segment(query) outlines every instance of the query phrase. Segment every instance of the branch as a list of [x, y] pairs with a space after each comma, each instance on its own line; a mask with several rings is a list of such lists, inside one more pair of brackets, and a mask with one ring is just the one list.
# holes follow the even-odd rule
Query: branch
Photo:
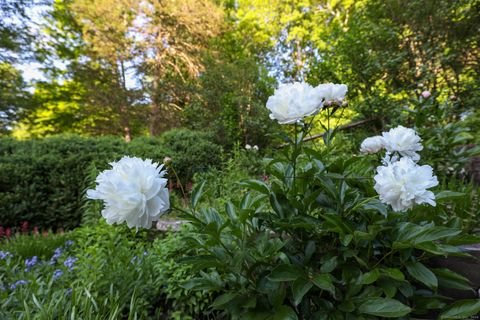
[[[339, 126], [337, 130], [345, 130], [357, 127], [367, 123], [372, 122], [379, 119], [377, 118], [379, 117], [373, 117], [375, 118], [371, 118], [358, 121], [350, 123], [346, 125]], [[305, 138], [301, 141], [305, 142], [321, 138], [327, 133], [325, 132], [317, 134]], [[282, 148], [288, 145], [288, 143], [285, 143], [281, 145], [280, 144], [279, 148]]]

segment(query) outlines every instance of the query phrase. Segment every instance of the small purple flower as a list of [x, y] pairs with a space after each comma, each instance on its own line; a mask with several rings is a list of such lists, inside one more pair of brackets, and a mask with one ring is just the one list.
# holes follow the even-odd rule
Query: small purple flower
[[34, 256], [30, 259], [27, 258], [25, 261], [26, 269], [25, 267], [25, 272], [29, 272], [32, 266], [33, 267], [38, 261], [38, 257], [36, 256]]
[[28, 281], [24, 280], [19, 280], [14, 283], [10, 285], [10, 289], [13, 290], [17, 288], [17, 286], [22, 285], [24, 285], [28, 283]]
[[54, 281], [61, 277], [63, 275], [63, 271], [59, 269], [56, 269], [53, 274], [53, 279]]
[[54, 254], [51, 258], [49, 263], [50, 265], [54, 265], [60, 257], [62, 253], [62, 249], [61, 248], [57, 248], [56, 250], [55, 248]]
[[10, 252], [6, 251], [0, 251], [0, 260], [6, 259], [6, 258], [10, 256], [10, 257], [13, 256]]
[[72, 240], [68, 240], [67, 242], [66, 240], [65, 246], [68, 247], [72, 246], [74, 243], [74, 241]]
[[72, 270], [74, 265], [74, 264], [78, 259], [74, 257], [69, 257], [64, 261], [64, 265], [70, 270]]

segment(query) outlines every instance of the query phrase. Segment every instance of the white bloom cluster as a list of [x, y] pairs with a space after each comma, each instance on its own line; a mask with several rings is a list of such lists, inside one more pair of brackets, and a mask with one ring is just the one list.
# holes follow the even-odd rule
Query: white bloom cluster
[[374, 178], [376, 183], [374, 187], [379, 195], [380, 201], [391, 205], [393, 210], [397, 212], [405, 211], [412, 208], [414, 204], [420, 204], [427, 203], [433, 206], [436, 206], [434, 193], [426, 189], [439, 185], [437, 177], [433, 175], [433, 170], [431, 166], [425, 165], [421, 166], [416, 164], [411, 158], [404, 157], [397, 161], [377, 168], [377, 174]]
[[415, 161], [419, 161], [420, 157], [417, 151], [421, 151], [423, 147], [421, 143], [421, 139], [418, 135], [415, 130], [401, 126], [392, 129], [387, 132], [383, 132], [381, 136], [369, 137], [362, 142], [360, 150], [363, 153], [376, 153], [383, 149], [387, 150], [387, 156], [397, 153], [401, 156], [408, 157]]
[[379, 195], [380, 200], [384, 203], [391, 205], [393, 210], [399, 212], [405, 211], [412, 208], [414, 204], [420, 204], [427, 203], [435, 207], [435, 197], [433, 193], [427, 189], [438, 185], [437, 177], [433, 175], [433, 171], [432, 167], [425, 165], [421, 166], [416, 163], [421, 158], [417, 152], [423, 149], [420, 138], [415, 130], [399, 126], [381, 134], [383, 136], [376, 136], [365, 139], [361, 145], [360, 151], [363, 153], [376, 153], [385, 148], [387, 153], [384, 159], [384, 165], [377, 168], [377, 173], [374, 178], [376, 183], [374, 187]]
[[112, 168], [104, 171], [99, 174], [96, 179], [97, 184], [96, 189], [87, 190], [87, 197], [91, 199], [104, 200], [105, 207], [102, 211], [102, 215], [106, 220], [108, 224], [121, 223], [126, 222], [129, 228], [136, 227], [151, 228], [152, 222], [158, 220], [159, 216], [167, 211], [170, 206], [168, 189], [166, 188], [168, 179], [164, 178], [166, 171], [162, 171], [163, 166], [153, 162], [149, 159], [145, 160], [138, 158], [126, 156], [117, 162], [110, 163]]
[[331, 103], [335, 102], [338, 103], [344, 100], [347, 90], [347, 86], [342, 84], [324, 84], [314, 87], [306, 83], [294, 82], [296, 83], [284, 84], [280, 85], [279, 88], [275, 90], [274, 95], [270, 96], [267, 102], [266, 107], [271, 111], [270, 118], [276, 120], [281, 124], [293, 124], [303, 119], [304, 117], [313, 115], [319, 112], [322, 108], [325, 102]]

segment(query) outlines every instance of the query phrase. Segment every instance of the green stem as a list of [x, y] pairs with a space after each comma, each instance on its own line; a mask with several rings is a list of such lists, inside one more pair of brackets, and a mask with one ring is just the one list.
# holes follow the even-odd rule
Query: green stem
[[292, 186], [293, 190], [295, 188], [296, 174], [296, 168], [297, 150], [297, 133], [298, 125], [296, 121], [295, 124], [294, 130], [295, 130], [294, 134], [295, 138], [294, 142], [293, 161], [293, 179]]
[[173, 166], [170, 166], [167, 168], [171, 169], [174, 174], [175, 177], [180, 186], [180, 187], [183, 197], [184, 202], [186, 202], [187, 196], [185, 192], [181, 181], [178, 175]]

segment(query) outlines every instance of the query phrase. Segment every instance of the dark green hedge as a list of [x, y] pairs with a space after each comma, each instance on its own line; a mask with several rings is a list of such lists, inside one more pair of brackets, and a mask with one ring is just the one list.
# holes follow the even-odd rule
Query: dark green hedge
[[68, 229], [78, 226], [80, 222], [83, 193], [86, 185], [87, 168], [93, 163], [100, 170], [108, 168], [108, 163], [117, 160], [125, 155], [149, 158], [161, 163], [166, 155], [172, 158], [177, 172], [183, 182], [190, 180], [195, 172], [204, 170], [210, 166], [218, 166], [221, 162], [221, 147], [211, 142], [211, 137], [206, 134], [183, 129], [169, 131], [159, 138], [141, 137], [127, 144], [121, 139], [113, 137], [101, 137], [91, 138], [75, 136], [55, 136], [39, 140], [20, 141], [9, 138], [0, 138], [0, 226], [9, 227], [18, 227], [22, 221], [29, 221], [31, 226], [55, 229], [61, 227]]

